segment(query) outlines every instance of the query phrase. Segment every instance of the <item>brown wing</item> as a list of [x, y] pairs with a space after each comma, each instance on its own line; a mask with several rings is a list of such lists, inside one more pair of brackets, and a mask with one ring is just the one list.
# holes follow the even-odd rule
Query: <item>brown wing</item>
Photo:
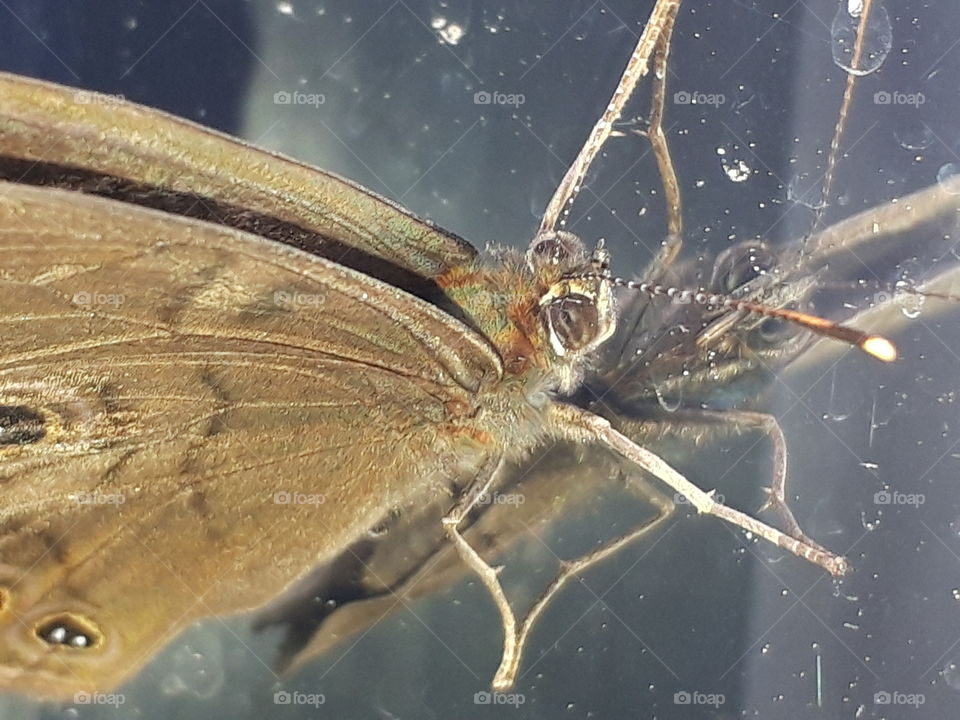
[[253, 147], [228, 136], [156, 110], [83, 91], [0, 72], [0, 179], [79, 190], [235, 227], [291, 244], [396, 284], [409, 285], [410, 280], [398, 276], [399, 268], [420, 277], [432, 278], [475, 257], [475, 249], [460, 238], [416, 216], [388, 200], [345, 179]]
[[74, 193], [0, 183], [0, 531], [0, 686], [58, 697], [114, 685], [187, 623], [199, 617], [257, 607], [376, 522], [385, 510], [426, 492], [482, 447], [454, 430], [458, 417], [473, 412], [479, 394], [501, 377], [500, 360], [487, 341], [425, 302], [334, 263], [244, 233]]

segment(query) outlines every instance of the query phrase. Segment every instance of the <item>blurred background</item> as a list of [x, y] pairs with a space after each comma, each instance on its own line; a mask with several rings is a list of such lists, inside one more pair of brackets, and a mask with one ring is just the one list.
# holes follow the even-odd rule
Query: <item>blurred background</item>
[[[483, 589], [469, 579], [401, 610], [281, 681], [269, 669], [280, 634], [252, 632], [245, 618], [205, 622], [177, 639], [124, 688], [121, 707], [40, 705], [11, 695], [0, 700], [0, 715], [21, 718], [315, 717], [392, 718], [950, 717], [960, 692], [960, 443], [956, 399], [960, 308], [937, 314], [928, 302], [895, 336], [904, 358], [887, 367], [850, 352], [776, 380], [760, 405], [779, 417], [790, 448], [791, 504], [802, 527], [820, 543], [847, 556], [855, 570], [838, 584], [816, 568], [682, 508], [656, 533], [590, 573], [556, 599], [531, 642], [517, 707], [476, 705], [499, 660], [499, 620]], [[526, 246], [556, 185], [609, 98], [653, 4], [650, 0], [446, 2], [438, 0], [130, 1], [7, 0], [0, 5], [0, 69], [116, 95], [169, 111], [350, 178], [482, 246]], [[847, 77], [844, 65], [858, 20], [846, 1], [687, 2], [681, 9], [671, 53], [665, 124], [683, 192], [686, 256], [710, 258], [737, 241], [761, 237], [776, 248], [803, 239], [819, 220], [825, 225], [952, 177], [960, 167], [959, 16], [955, 6], [906, 0], [874, 3], [866, 40], [869, 72], [859, 79], [830, 196], [819, 191]], [[612, 251], [615, 274], [639, 274], [665, 235], [662, 186], [642, 131], [648, 103], [642, 90], [591, 173], [568, 225], [590, 244], [602, 236]], [[771, 472], [769, 445], [748, 436], [681, 452], [680, 470], [752, 511]], [[597, 486], [595, 498], [553, 528], [548, 539], [566, 554], [629, 526], [630, 511], [604, 503], [610, 471], [593, 478], [589, 464], [568, 469]], [[950, 227], [941, 232], [936, 250], [914, 248], [918, 237], [904, 234], [902, 256], [878, 280], [918, 282], [957, 260]], [[276, 691], [323, 694], [321, 706], [277, 706]], [[554, 569], [520, 552], [518, 573], [548, 583]], [[885, 504], [874, 495], [885, 490], [923, 496], [923, 504]], [[682, 704], [695, 693], [724, 699], [713, 705]]]

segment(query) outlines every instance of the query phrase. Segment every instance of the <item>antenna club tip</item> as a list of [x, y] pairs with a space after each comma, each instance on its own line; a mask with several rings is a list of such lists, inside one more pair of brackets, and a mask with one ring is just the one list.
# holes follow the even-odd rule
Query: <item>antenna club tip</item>
[[882, 336], [872, 335], [864, 339], [860, 344], [862, 350], [872, 356], [884, 362], [891, 362], [896, 360], [898, 356], [896, 348], [892, 342]]

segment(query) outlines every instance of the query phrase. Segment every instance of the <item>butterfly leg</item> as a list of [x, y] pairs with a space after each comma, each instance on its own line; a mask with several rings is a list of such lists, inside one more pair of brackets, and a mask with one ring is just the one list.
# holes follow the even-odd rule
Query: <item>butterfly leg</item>
[[576, 442], [600, 444], [637, 466], [647, 471], [685, 497], [700, 513], [714, 515], [769, 541], [778, 546], [825, 569], [834, 576], [842, 576], [848, 569], [845, 559], [803, 539], [795, 538], [748, 515], [716, 501], [713, 491], [705, 492], [692, 483], [657, 455], [641, 447], [613, 428], [608, 421], [601, 417], [575, 407], [558, 403], [551, 407], [551, 429], [562, 437]]
[[494, 682], [496, 688], [498, 680], [504, 689], [514, 686], [519, 670], [519, 664], [530, 635], [537, 620], [554, 597], [570, 579], [581, 575], [593, 566], [616, 554], [627, 545], [650, 533], [669, 516], [673, 508], [672, 503], [656, 489], [650, 488], [651, 493], [644, 493], [644, 497], [652, 502], [657, 511], [656, 515], [629, 532], [609, 541], [598, 549], [572, 560], [561, 561], [561, 570], [550, 584], [530, 607], [519, 625], [515, 645], [515, 651], [511, 658], [511, 664], [502, 663]]
[[462, 535], [460, 526], [482, 497], [499, 482], [507, 464], [500, 462], [486, 478], [481, 477], [470, 487], [458, 503], [443, 519], [444, 526], [461, 558], [479, 577], [491, 595], [501, 615], [504, 634], [504, 644], [501, 662], [491, 685], [500, 692], [515, 686], [524, 650], [535, 624], [554, 597], [570, 579], [583, 573], [592, 566], [615, 554], [626, 545], [649, 533], [669, 515], [672, 509], [669, 499], [652, 487], [648, 496], [658, 513], [645, 523], [625, 534], [612, 540], [596, 550], [573, 560], [561, 562], [561, 570], [547, 587], [519, 620], [508, 600], [499, 578], [499, 569], [490, 565]]
[[703, 421], [713, 424], [728, 424], [739, 429], [756, 430], [765, 435], [771, 441], [773, 452], [773, 478], [771, 484], [763, 489], [767, 497], [758, 511], [772, 510], [782, 523], [791, 537], [813, 545], [817, 545], [803, 533], [786, 501], [787, 463], [787, 442], [780, 424], [774, 416], [766, 413], [749, 411], [731, 410], [722, 412], [700, 411]]
[[791, 537], [808, 544], [819, 547], [814, 541], [804, 534], [787, 503], [786, 496], [786, 486], [788, 473], [786, 437], [776, 418], [768, 413], [737, 410], [714, 411], [697, 409], [683, 409], [652, 420], [640, 421], [624, 421], [618, 424], [619, 430], [639, 444], [643, 438], [659, 438], [673, 434], [693, 433], [695, 438], [712, 441], [723, 435], [752, 431], [760, 432], [769, 439], [772, 445], [773, 457], [772, 482], [763, 488], [766, 498], [759, 511], [771, 510]]
[[510, 687], [513, 683], [505, 684], [502, 675], [505, 667], [511, 667], [519, 664], [519, 649], [517, 645], [516, 617], [499, 580], [499, 569], [488, 564], [468, 542], [461, 533], [460, 527], [471, 511], [491, 488], [497, 484], [507, 465], [502, 458], [497, 458], [486, 472], [486, 477], [480, 476], [469, 486], [464, 494], [442, 520], [445, 531], [464, 562], [476, 573], [490, 593], [500, 613], [504, 634], [503, 653], [501, 663], [493, 682], [493, 688], [498, 689]]

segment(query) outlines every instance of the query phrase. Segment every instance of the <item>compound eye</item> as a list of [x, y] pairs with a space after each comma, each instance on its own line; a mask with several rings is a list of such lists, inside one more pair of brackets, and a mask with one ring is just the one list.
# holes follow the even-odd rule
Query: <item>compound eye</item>
[[723, 293], [731, 293], [741, 288], [753, 280], [774, 270], [777, 264], [777, 258], [769, 249], [762, 245], [752, 244], [728, 249], [719, 256], [715, 265], [713, 276], [713, 286]]
[[599, 311], [594, 301], [584, 295], [572, 294], [555, 299], [541, 309], [543, 321], [555, 351], [562, 355], [568, 352], [580, 350], [589, 346], [595, 341], [599, 333]]
[[528, 252], [528, 258], [531, 264], [535, 267], [546, 265], [561, 265], [572, 259], [580, 260], [586, 255], [581, 241], [573, 234], [562, 231], [557, 231], [539, 234], [532, 242]]
[[[756, 331], [761, 341], [768, 346], [778, 345], [799, 334], [802, 330], [801, 326], [784, 319], [770, 317], [762, 320]], [[795, 304], [792, 303], [787, 306], [790, 309], [796, 309]]]

